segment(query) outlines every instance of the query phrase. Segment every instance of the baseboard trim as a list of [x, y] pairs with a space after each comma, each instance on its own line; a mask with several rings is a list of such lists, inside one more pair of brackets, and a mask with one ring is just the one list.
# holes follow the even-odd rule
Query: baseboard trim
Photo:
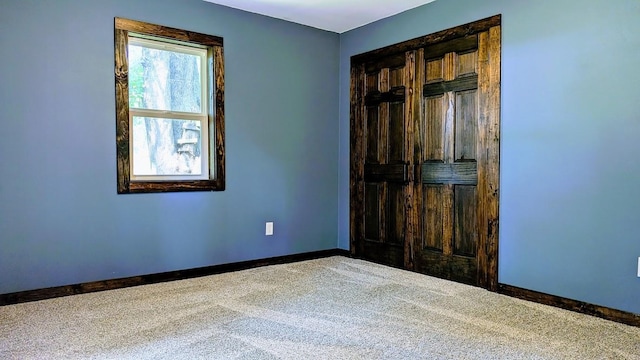
[[[265, 266], [290, 263], [336, 256], [353, 257], [350, 251], [341, 249], [326, 250], [260, 259], [182, 270], [84, 283], [3, 294], [0, 294], [0, 306], [16, 304], [73, 295], [151, 284], [207, 276]], [[504, 284], [498, 284], [498, 293], [525, 300], [552, 306], [633, 326], [640, 327], [640, 314], [636, 314], [535, 291]]]
[[3, 294], [0, 294], [0, 306], [29, 302], [67, 296], [123, 288], [179, 280], [199, 277], [260, 267], [264, 266], [297, 262], [335, 256], [350, 256], [349, 251], [340, 249], [327, 250], [304, 253], [261, 259], [182, 270], [137, 276], [84, 283]]
[[636, 314], [606, 307], [566, 298], [526, 289], [504, 284], [499, 284], [498, 293], [517, 298], [547, 305], [558, 307], [563, 309], [585, 314], [637, 327], [640, 327], [640, 314]]

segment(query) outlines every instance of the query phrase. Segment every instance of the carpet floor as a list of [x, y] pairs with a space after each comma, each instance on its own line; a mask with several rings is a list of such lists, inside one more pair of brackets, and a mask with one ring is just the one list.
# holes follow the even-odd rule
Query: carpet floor
[[0, 307], [0, 359], [640, 359], [640, 328], [630, 326], [492, 293], [482, 289], [358, 260], [338, 256], [322, 259], [260, 268], [192, 279], [66, 297]]

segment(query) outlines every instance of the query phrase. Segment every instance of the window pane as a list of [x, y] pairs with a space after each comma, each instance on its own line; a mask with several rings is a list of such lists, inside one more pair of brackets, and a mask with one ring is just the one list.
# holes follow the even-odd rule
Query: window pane
[[202, 175], [201, 152], [201, 126], [200, 121], [142, 117], [134, 116], [132, 123], [132, 146], [133, 176], [173, 175]]
[[129, 70], [129, 95], [130, 107], [135, 108], [184, 112], [201, 113], [202, 106], [201, 60], [199, 56], [172, 51], [162, 50], [130, 44], [128, 48]]

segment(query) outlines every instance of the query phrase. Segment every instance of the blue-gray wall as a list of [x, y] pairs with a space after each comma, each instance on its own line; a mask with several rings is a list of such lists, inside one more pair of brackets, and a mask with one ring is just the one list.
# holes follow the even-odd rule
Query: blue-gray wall
[[[339, 35], [207, 3], [200, 0], [93, 0], [1, 0], [0, 5], [0, 235], [0, 294], [25, 290], [336, 248], [337, 239], [338, 179], [338, 91]], [[227, 190], [222, 192], [116, 195], [113, 21], [118, 16], [221, 36], [225, 40], [226, 100]], [[275, 221], [275, 236], [265, 237], [265, 221]]]
[[441, 0], [341, 35], [340, 72], [340, 144], [339, 247], [348, 248], [349, 57], [353, 55], [497, 14], [502, 14], [502, 93], [499, 282], [632, 312], [640, 313], [640, 279], [636, 275], [638, 257], [640, 253], [640, 120], [640, 2], [636, 0], [556, 0], [550, 1], [478, 0]]
[[[501, 186], [499, 282], [640, 314], [640, 279], [635, 276], [640, 247], [640, 162], [635, 156], [640, 148], [640, 115], [637, 92], [640, 87], [640, 4], [637, 0], [585, 1], [442, 0], [340, 35], [209, 4], [200, 0], [142, 0], [76, 1], [3, 0], [0, 4], [0, 282], [0, 293], [218, 264], [339, 247], [349, 249], [349, 56], [497, 14], [503, 14]], [[226, 79], [227, 191], [214, 193], [116, 195], [114, 94], [113, 79], [113, 19], [116, 15], [225, 37]], [[264, 221], [275, 220], [275, 237], [264, 237]]]

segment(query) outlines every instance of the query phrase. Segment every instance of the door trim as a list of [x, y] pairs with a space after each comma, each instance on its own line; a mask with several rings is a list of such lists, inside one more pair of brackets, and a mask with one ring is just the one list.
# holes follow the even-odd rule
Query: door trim
[[[421, 168], [413, 162], [414, 144], [413, 125], [421, 114], [423, 85], [418, 81], [422, 74], [422, 49], [429, 46], [429, 51], [448, 52], [445, 42], [457, 39], [456, 44], [462, 46], [470, 35], [477, 35], [479, 45], [478, 61], [484, 64], [481, 68], [486, 69], [478, 73], [478, 88], [488, 95], [479, 100], [479, 118], [480, 152], [477, 178], [479, 209], [478, 274], [478, 285], [492, 291], [498, 291], [499, 157], [500, 139], [501, 15], [496, 15], [488, 18], [357, 55], [351, 56], [350, 121], [350, 250], [353, 256], [363, 255], [362, 241], [357, 238], [364, 233], [364, 206], [365, 154], [364, 143], [365, 87], [364, 80], [367, 69], [385, 66], [395, 66], [405, 63], [405, 117], [408, 134], [405, 158], [409, 160], [406, 176], [409, 183], [420, 177]], [[417, 200], [413, 198], [412, 186], [408, 186], [405, 195], [406, 227], [404, 267], [409, 270], [413, 270], [413, 253], [414, 241], [413, 234], [417, 234], [417, 228], [419, 212]]]

